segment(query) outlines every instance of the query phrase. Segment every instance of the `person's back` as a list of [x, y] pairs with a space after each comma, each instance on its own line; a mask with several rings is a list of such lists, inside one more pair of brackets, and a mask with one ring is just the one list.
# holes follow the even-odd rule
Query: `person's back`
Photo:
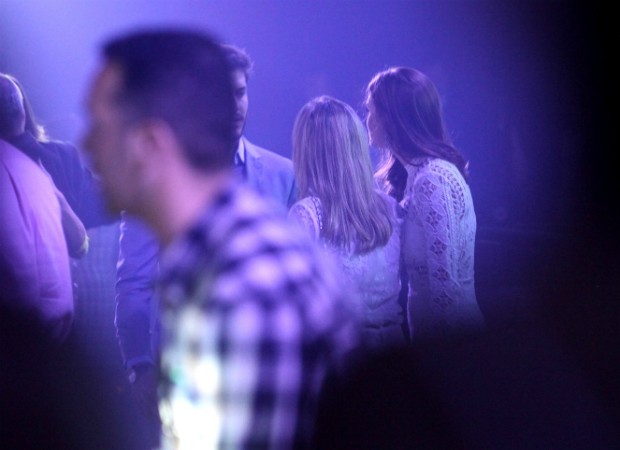
[[329, 96], [322, 96], [309, 101], [298, 113], [293, 130], [293, 158], [296, 177], [299, 183], [302, 198], [290, 208], [289, 217], [307, 231], [337, 261], [345, 276], [342, 282], [348, 286], [350, 303], [361, 313], [366, 342], [374, 349], [404, 343], [403, 308], [399, 301], [400, 287], [400, 235], [401, 223], [398, 206], [394, 200], [378, 190], [373, 179], [366, 132], [360, 119], [350, 106]]
[[[167, 436], [174, 432], [183, 441], [189, 436], [202, 436], [201, 444], [222, 448], [305, 448], [311, 437], [319, 394], [326, 371], [343, 365], [347, 355], [357, 343], [356, 315], [348, 309], [337, 270], [308, 237], [292, 228], [286, 219], [248, 187], [230, 184], [218, 197], [195, 226], [164, 250], [161, 257], [162, 332], [168, 339], [162, 353], [162, 371], [167, 388], [162, 391], [166, 402], [161, 406], [165, 445]], [[221, 428], [207, 426], [199, 417], [206, 418], [214, 411], [214, 402], [222, 405], [219, 416], [212, 418], [221, 423]], [[197, 395], [190, 415], [181, 422], [184, 399]], [[194, 376], [203, 376], [203, 381], [191, 379], [193, 367], [202, 367]], [[194, 395], [195, 383], [202, 386], [202, 390]], [[188, 353], [186, 346], [191, 342], [195, 343]]]
[[[366, 337], [371, 347], [382, 348], [386, 346], [402, 344], [404, 339], [403, 328], [404, 317], [403, 309], [398, 300], [401, 287], [400, 280], [400, 237], [401, 233], [400, 220], [398, 216], [398, 205], [392, 204], [393, 215], [389, 218], [393, 226], [391, 235], [386, 245], [380, 246], [365, 254], [344, 254], [338, 251], [344, 272], [349, 275], [354, 282], [361, 302], [363, 322]], [[385, 196], [386, 201], [392, 203], [390, 198]]]
[[[118, 221], [118, 216], [107, 214], [103, 206], [99, 184], [88, 167], [84, 165], [77, 147], [69, 142], [51, 139], [42, 125], [38, 123], [27, 95], [19, 80], [11, 75], [0, 72], [0, 80], [4, 95], [9, 95], [0, 104], [0, 137], [29, 157], [49, 174], [57, 190], [56, 194], [60, 203], [63, 230], [70, 257], [80, 259], [87, 253], [89, 240], [87, 229]], [[14, 96], [14, 101], [9, 99]]]
[[0, 188], [3, 222], [0, 228], [0, 252], [2, 276], [2, 300], [10, 307], [37, 318], [51, 338], [60, 341], [64, 340], [70, 329], [73, 316], [73, 301], [69, 259], [61, 223], [60, 208], [52, 182], [47, 174], [28, 157], [5, 141], [0, 140]]
[[321, 239], [319, 234], [322, 227], [322, 218], [325, 214], [318, 197], [305, 197], [291, 208], [290, 216], [305, 222], [304, 227], [320, 241], [322, 246], [334, 259], [342, 270], [351, 291], [349, 301], [352, 306], [357, 309], [362, 318], [365, 338], [371, 347], [378, 348], [403, 343], [404, 338], [403, 327], [403, 309], [398, 300], [400, 292], [400, 219], [398, 215], [398, 206], [394, 200], [386, 196], [381, 196], [392, 205], [394, 213], [391, 218], [393, 229], [387, 244], [376, 248], [366, 253], [360, 254], [337, 247]]

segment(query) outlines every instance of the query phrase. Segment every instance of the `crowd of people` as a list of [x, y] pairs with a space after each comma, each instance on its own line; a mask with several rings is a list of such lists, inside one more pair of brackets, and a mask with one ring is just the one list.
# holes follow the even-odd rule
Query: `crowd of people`
[[[453, 143], [445, 124], [439, 95], [430, 77], [411, 67], [392, 67], [377, 73], [367, 84], [363, 118], [347, 103], [324, 94], [301, 106], [292, 131], [292, 160], [254, 144], [244, 135], [253, 62], [243, 49], [222, 43], [207, 33], [169, 29], [133, 32], [113, 38], [102, 46], [99, 65], [87, 94], [89, 125], [81, 146], [93, 164], [87, 168], [75, 146], [50, 140], [36, 120], [23, 88], [12, 75], [0, 74], [0, 171], [3, 224], [0, 232], [1, 310], [7, 319], [6, 339], [23, 337], [23, 325], [34, 327], [30, 338], [53, 342], [52, 355], [66, 340], [72, 327], [74, 306], [69, 260], [88, 253], [88, 229], [118, 221], [120, 232], [114, 322], [122, 361], [134, 400], [154, 434], [144, 448], [179, 449], [189, 448], [274, 449], [349, 448], [430, 448], [434, 444], [463, 449], [468, 437], [424, 385], [429, 358], [416, 344], [481, 339], [488, 330], [476, 297], [474, 275], [476, 216], [468, 179], [468, 160]], [[356, 423], [343, 403], [360, 405], [354, 386], [372, 399], [392, 380], [399, 392], [380, 414], [385, 440], [354, 438], [351, 429]], [[394, 406], [400, 395], [417, 404], [413, 416]], [[380, 165], [372, 166], [369, 147], [382, 150]], [[407, 356], [395, 363], [391, 357], [402, 350]], [[384, 371], [400, 365], [393, 378]], [[373, 428], [361, 415], [357, 423]], [[412, 362], [414, 347], [422, 359]], [[14, 352], [2, 352], [2, 358], [16, 357]], [[21, 332], [10, 333], [13, 322]], [[416, 417], [413, 429], [406, 423]]]

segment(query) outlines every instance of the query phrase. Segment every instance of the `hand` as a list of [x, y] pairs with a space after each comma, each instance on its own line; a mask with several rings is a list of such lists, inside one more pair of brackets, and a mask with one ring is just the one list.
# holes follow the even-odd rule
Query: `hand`
[[140, 412], [148, 419], [159, 423], [160, 421], [158, 407], [157, 384], [157, 374], [155, 369], [153, 366], [149, 366], [141, 371], [131, 386], [131, 390], [132, 396]]

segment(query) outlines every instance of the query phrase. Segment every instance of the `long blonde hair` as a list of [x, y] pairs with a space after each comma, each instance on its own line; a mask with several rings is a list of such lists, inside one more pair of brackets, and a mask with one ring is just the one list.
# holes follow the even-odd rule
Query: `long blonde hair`
[[314, 196], [320, 200], [323, 211], [323, 227], [320, 233], [322, 239], [337, 247], [361, 254], [368, 252], [387, 243], [393, 230], [391, 206], [377, 190], [374, 180], [366, 130], [359, 117], [349, 105], [329, 96], [321, 96], [310, 101], [298, 112], [293, 131], [293, 159], [295, 175], [300, 189], [300, 198]]

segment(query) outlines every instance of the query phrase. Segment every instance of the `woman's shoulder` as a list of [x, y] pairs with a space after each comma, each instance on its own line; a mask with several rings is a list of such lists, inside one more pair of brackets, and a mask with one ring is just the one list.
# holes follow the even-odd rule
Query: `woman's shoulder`
[[407, 167], [408, 177], [409, 184], [420, 184], [430, 179], [445, 182], [465, 182], [456, 165], [451, 162], [441, 158], [423, 157], [414, 159]]
[[317, 197], [307, 196], [300, 199], [293, 204], [289, 210], [288, 215], [291, 218], [297, 223], [301, 225], [308, 233], [316, 239], [318, 239], [322, 228], [322, 213], [320, 208], [320, 204]]
[[315, 209], [316, 205], [320, 205], [320, 201], [318, 197], [310, 196], [306, 196], [304, 197], [299, 199], [291, 206], [291, 210], [292, 209], [296, 207], [301, 207], [307, 209]]
[[321, 203], [318, 197], [312, 196], [307, 196], [297, 200], [290, 208], [289, 211], [289, 215], [305, 216], [309, 216], [320, 225], [322, 225], [322, 216], [323, 216]]

